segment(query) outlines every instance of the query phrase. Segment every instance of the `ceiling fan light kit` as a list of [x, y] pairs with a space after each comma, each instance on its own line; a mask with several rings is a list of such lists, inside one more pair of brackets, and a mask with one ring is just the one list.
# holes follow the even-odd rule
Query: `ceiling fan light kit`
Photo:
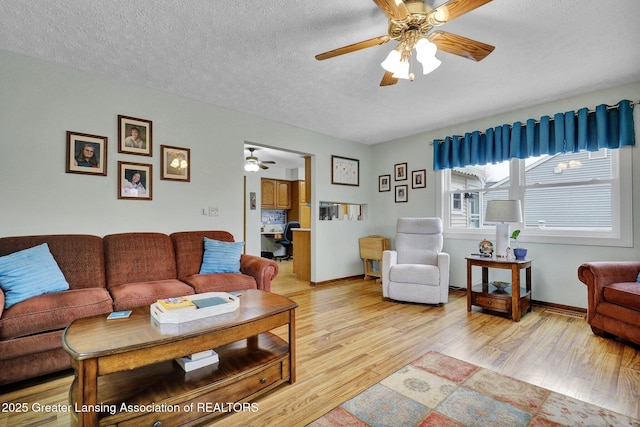
[[425, 75], [440, 67], [441, 61], [434, 55], [439, 50], [476, 61], [482, 60], [494, 50], [494, 46], [453, 34], [433, 29], [481, 6], [493, 0], [452, 0], [434, 9], [422, 0], [373, 0], [376, 4], [388, 17], [388, 34], [346, 46], [317, 55], [316, 60], [322, 60], [386, 43], [391, 40], [395, 40], [399, 43], [387, 56], [381, 65], [385, 72], [380, 86], [394, 85], [400, 78], [414, 80], [411, 64], [412, 53], [415, 49], [416, 60], [421, 63]]
[[248, 148], [250, 155], [245, 159], [244, 170], [248, 172], [256, 172], [260, 169], [270, 169], [266, 164], [275, 164], [275, 161], [260, 161], [255, 155], [254, 157], [254, 152], [255, 148]]

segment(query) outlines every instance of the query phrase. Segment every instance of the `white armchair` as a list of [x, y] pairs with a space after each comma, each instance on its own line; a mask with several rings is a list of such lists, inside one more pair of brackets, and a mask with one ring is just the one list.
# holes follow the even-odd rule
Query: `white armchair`
[[443, 245], [442, 222], [440, 218], [398, 218], [397, 223], [397, 231], [395, 244], [396, 250], [383, 251], [382, 268], [381, 272], [383, 296], [393, 300], [432, 304], [448, 303], [450, 258], [448, 253], [442, 252]]

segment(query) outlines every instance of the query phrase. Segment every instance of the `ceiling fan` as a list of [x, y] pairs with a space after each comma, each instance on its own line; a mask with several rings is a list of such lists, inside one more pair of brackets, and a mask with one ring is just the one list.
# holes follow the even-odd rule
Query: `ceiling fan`
[[255, 155], [254, 157], [254, 152], [255, 148], [248, 148], [250, 155], [246, 159], [244, 169], [247, 171], [254, 172], [258, 171], [259, 168], [264, 169], [270, 169], [266, 164], [275, 164], [275, 161], [265, 161], [261, 162]]
[[315, 56], [318, 61], [384, 44], [394, 39], [398, 44], [381, 64], [386, 71], [379, 86], [388, 86], [397, 83], [399, 78], [413, 80], [415, 75], [411, 71], [411, 61], [412, 53], [415, 49], [417, 61], [423, 65], [423, 73], [427, 74], [439, 66], [440, 62], [435, 56], [436, 49], [476, 61], [482, 60], [494, 50], [493, 46], [458, 35], [434, 29], [493, 0], [451, 0], [434, 9], [423, 0], [373, 0], [376, 4], [388, 17], [388, 34], [335, 49]]

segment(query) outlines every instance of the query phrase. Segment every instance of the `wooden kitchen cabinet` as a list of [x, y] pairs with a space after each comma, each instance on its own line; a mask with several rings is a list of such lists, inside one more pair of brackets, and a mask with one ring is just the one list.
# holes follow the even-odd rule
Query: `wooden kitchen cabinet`
[[261, 181], [261, 207], [268, 209], [291, 209], [291, 183], [288, 181], [262, 178]]
[[305, 181], [292, 181], [292, 198], [291, 209], [289, 212], [288, 217], [290, 221], [298, 221], [302, 228], [310, 228], [311, 224], [311, 208], [307, 205], [306, 200]]

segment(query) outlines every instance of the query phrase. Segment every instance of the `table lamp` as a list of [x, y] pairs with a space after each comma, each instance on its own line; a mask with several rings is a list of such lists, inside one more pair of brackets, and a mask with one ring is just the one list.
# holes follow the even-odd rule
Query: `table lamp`
[[519, 223], [523, 221], [522, 216], [521, 204], [519, 200], [492, 200], [487, 202], [487, 207], [485, 215], [485, 222], [496, 222], [496, 257], [503, 258], [507, 258], [507, 248], [509, 245], [509, 222]]

